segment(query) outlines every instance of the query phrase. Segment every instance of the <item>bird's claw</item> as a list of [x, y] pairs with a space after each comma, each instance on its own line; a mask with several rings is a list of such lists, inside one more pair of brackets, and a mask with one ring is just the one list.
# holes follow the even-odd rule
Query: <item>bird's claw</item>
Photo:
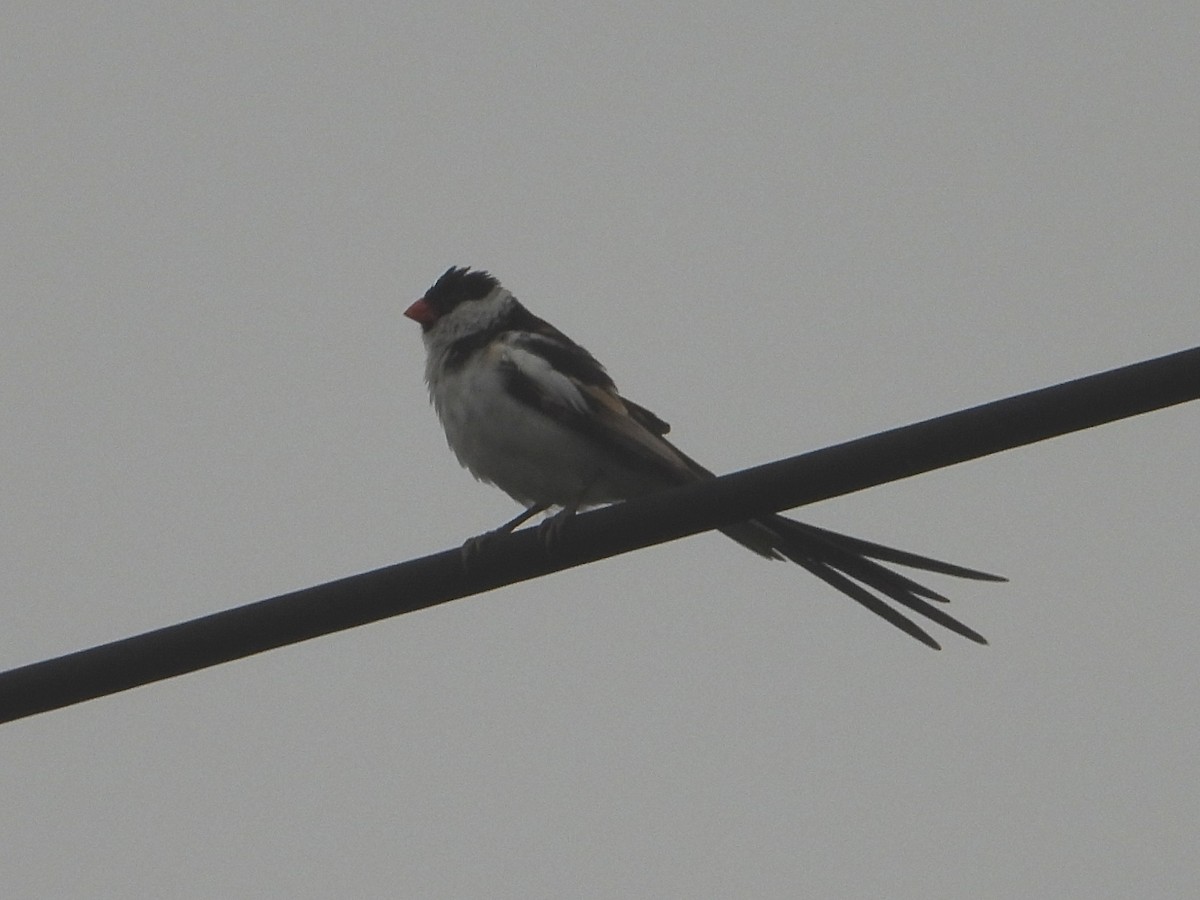
[[[467, 539], [459, 549], [464, 569], [469, 569], [491, 552], [497, 537], [511, 533], [514, 527], [539, 510], [530, 509], [527, 513], [498, 528]], [[537, 527], [538, 541], [546, 552], [552, 554], [562, 539], [569, 521], [575, 513], [576, 509], [568, 507], [542, 521]]]
[[569, 523], [574, 516], [575, 510], [569, 507], [561, 510], [554, 515], [542, 521], [537, 527], [539, 541], [547, 553], [553, 554], [563, 539]]
[[464, 569], [469, 569], [483, 558], [494, 543], [495, 537], [504, 532], [493, 530], [468, 538], [462, 545], [460, 551], [461, 558]]

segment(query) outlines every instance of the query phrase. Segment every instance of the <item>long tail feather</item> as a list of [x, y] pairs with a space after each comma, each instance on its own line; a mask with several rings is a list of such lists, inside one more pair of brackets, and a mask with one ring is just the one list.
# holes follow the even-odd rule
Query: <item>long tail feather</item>
[[887, 599], [945, 628], [980, 644], [988, 643], [984, 637], [927, 601], [949, 602], [944, 596], [883, 565], [881, 561], [946, 575], [985, 581], [1007, 581], [1003, 577], [922, 556], [802, 523], [774, 514], [762, 520], [742, 523], [723, 530], [725, 534], [763, 556], [791, 560], [891, 624], [934, 649], [941, 649], [936, 641], [907, 616], [887, 604]]
[[781, 522], [798, 529], [834, 540], [846, 548], [868, 557], [909, 567], [968, 579], [998, 582], [1009, 581], [1005, 577], [968, 568], [831, 531], [776, 515], [771, 518], [771, 525]]

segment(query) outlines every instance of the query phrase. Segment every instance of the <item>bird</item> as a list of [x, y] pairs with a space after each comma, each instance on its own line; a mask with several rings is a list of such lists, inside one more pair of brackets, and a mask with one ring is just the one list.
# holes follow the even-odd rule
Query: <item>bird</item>
[[[464, 545], [464, 552], [489, 535], [511, 531], [542, 512], [559, 511], [540, 525], [552, 536], [576, 511], [716, 477], [666, 439], [671, 427], [655, 413], [622, 395], [603, 365], [586, 349], [528, 309], [487, 270], [451, 266], [403, 315], [419, 324], [426, 353], [425, 382], [448, 443], [461, 465], [479, 480], [498, 487], [525, 508], [512, 520]], [[941, 645], [898, 606], [979, 644], [987, 639], [933, 604], [947, 602], [947, 598], [882, 564], [890, 564], [968, 579], [999, 582], [1005, 578], [838, 533], [772, 513], [719, 529], [723, 534], [766, 559], [792, 561], [878, 616], [935, 650]]]

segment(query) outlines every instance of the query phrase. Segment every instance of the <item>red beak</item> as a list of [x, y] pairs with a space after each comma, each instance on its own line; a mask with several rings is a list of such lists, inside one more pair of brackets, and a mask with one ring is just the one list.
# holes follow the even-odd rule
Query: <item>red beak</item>
[[412, 303], [404, 312], [405, 316], [419, 323], [425, 327], [429, 327], [437, 320], [438, 316], [432, 307], [422, 298]]

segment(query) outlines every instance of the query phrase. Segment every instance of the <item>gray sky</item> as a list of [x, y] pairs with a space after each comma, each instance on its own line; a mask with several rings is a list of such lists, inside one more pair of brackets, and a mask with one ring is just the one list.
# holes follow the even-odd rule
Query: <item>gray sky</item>
[[[734, 4], [430, 4], [7, 4], [0, 29], [4, 194], [0, 554], [4, 609], [0, 665], [19, 665], [458, 544], [517, 510], [457, 467], [426, 400], [420, 333], [400, 312], [451, 263], [489, 267], [523, 300], [605, 360], [623, 391], [670, 420], [679, 444], [717, 470], [735, 469], [1194, 345], [1200, 332], [1200, 60], [1197, 4]], [[993, 641], [984, 649], [942, 633], [944, 652], [930, 652], [790, 565], [766, 564], [716, 536], [703, 536], [0, 727], [0, 853], [6, 897], [627, 897], [1175, 897], [1199, 880], [1198, 546], [1197, 407], [1179, 407], [816, 506], [804, 519], [1010, 576], [1009, 586], [931, 581], [954, 597], [952, 611]]]

